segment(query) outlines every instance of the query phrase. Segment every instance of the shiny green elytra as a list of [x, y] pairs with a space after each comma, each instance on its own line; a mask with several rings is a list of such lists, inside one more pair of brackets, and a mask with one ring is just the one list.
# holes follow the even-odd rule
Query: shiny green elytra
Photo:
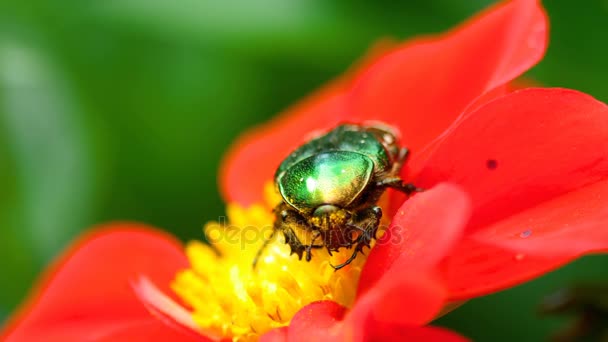
[[284, 200], [291, 206], [301, 211], [310, 211], [321, 205], [330, 204], [342, 207], [346, 207], [354, 201], [364, 189], [371, 178], [374, 168], [374, 164], [371, 158], [360, 153], [347, 151], [330, 151], [313, 155], [294, 164], [278, 181], [279, 191]]
[[303, 212], [307, 212], [323, 204], [328, 204], [345, 207], [354, 202], [371, 180], [374, 172], [386, 172], [391, 165], [391, 158], [398, 151], [393, 147], [382, 143], [386, 140], [394, 143], [395, 139], [394, 133], [386, 131], [380, 132], [376, 129], [363, 129], [358, 125], [346, 125], [341, 125], [324, 135], [308, 142], [297, 149], [281, 163], [275, 175], [275, 182], [284, 201], [293, 207]]
[[[283, 200], [275, 209], [276, 216], [273, 233], [282, 232], [286, 243], [290, 245], [292, 253], [296, 253], [301, 258], [306, 252], [306, 260], [311, 260], [313, 249], [326, 247], [330, 254], [342, 248], [354, 248], [353, 254], [348, 260], [334, 268], [339, 269], [349, 264], [365, 246], [369, 247], [372, 238], [374, 238], [382, 215], [381, 209], [376, 204], [382, 193], [388, 188], [394, 188], [408, 194], [419, 189], [410, 184], [404, 184], [399, 175], [402, 166], [408, 154], [408, 150], [398, 146], [396, 130], [388, 125], [377, 123], [369, 125], [342, 124], [322, 135], [307, 142], [299, 147], [283, 160], [275, 174], [275, 184]], [[303, 232], [309, 237], [304, 243], [299, 239]], [[263, 246], [254, 260], [254, 266], [264, 248]]]

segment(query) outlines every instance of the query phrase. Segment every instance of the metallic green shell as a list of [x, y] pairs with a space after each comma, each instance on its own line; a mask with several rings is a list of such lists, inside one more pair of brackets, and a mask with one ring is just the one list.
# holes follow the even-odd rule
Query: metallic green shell
[[275, 179], [277, 183], [282, 174], [299, 162], [314, 155], [325, 152], [334, 151], [346, 151], [355, 152], [366, 156], [371, 159], [377, 171], [384, 171], [391, 167], [391, 162], [389, 157], [385, 148], [375, 135], [368, 132], [359, 125], [347, 124], [343, 124], [324, 135], [308, 142], [297, 149], [282, 162], [276, 172]]
[[345, 207], [355, 200], [366, 187], [374, 170], [374, 162], [364, 154], [348, 151], [331, 151], [313, 155], [294, 164], [277, 180], [280, 193], [285, 201], [293, 207], [301, 211], [311, 210], [323, 204], [330, 204]]

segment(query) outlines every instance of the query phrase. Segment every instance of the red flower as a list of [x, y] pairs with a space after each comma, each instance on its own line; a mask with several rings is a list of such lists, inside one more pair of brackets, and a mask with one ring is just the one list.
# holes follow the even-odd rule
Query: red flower
[[[572, 90], [531, 88], [511, 92], [511, 81], [541, 59], [546, 47], [546, 17], [537, 1], [520, 0], [499, 4], [446, 35], [415, 40], [374, 55], [355, 72], [335, 82], [280, 117], [242, 137], [230, 153], [220, 174], [226, 201], [246, 206], [263, 202], [264, 184], [270, 181], [278, 163], [312, 131], [330, 128], [343, 121], [379, 120], [398, 127], [413, 155], [401, 176], [427, 190], [406, 201], [398, 194], [391, 194], [389, 204], [392, 223], [383, 239], [400, 243], [382, 243], [373, 248], [362, 270], [355, 302], [350, 311], [330, 300], [308, 304], [296, 313], [289, 326], [274, 330], [263, 337], [269, 340], [329, 338], [404, 338], [447, 341], [463, 339], [453, 333], [424, 326], [450, 301], [466, 299], [507, 288], [547, 272], [583, 254], [608, 250], [608, 205], [608, 107], [586, 95]], [[189, 266], [180, 246], [169, 237], [149, 229], [117, 225], [81, 240], [56, 266], [51, 268], [22, 310], [10, 322], [2, 337], [17, 340], [133, 340], [204, 339], [192, 331], [198, 326], [185, 309], [175, 306], [168, 286], [177, 271]], [[141, 275], [159, 288], [148, 287]]]
[[[500, 4], [445, 35], [414, 40], [397, 47], [377, 58], [349, 79], [340, 80], [275, 120], [243, 136], [229, 154], [222, 172], [223, 193], [228, 200], [247, 204], [259, 201], [262, 187], [282, 158], [302, 142], [298, 139], [314, 129], [331, 127], [342, 121], [380, 120], [400, 128], [404, 143], [413, 153], [403, 173], [403, 178], [419, 187], [431, 189], [441, 182], [455, 183], [472, 197], [473, 212], [463, 237], [441, 264], [442, 273], [448, 285], [451, 299], [465, 299], [494, 292], [520, 283], [554, 269], [585, 253], [608, 251], [608, 231], [605, 227], [608, 208], [608, 141], [608, 110], [606, 105], [582, 93], [565, 89], [528, 88], [511, 92], [510, 82], [537, 62], [546, 49], [546, 17], [537, 1], [520, 0]], [[395, 256], [411, 252], [409, 243], [395, 245], [387, 244], [374, 249], [368, 261], [376, 267], [366, 267], [359, 291], [364, 293], [386, 270]], [[394, 195], [391, 202], [394, 214], [411, 205]], [[404, 227], [402, 215], [395, 215], [392, 224]], [[253, 164], [257, 165], [245, 178], [241, 172]]]
[[[170, 295], [169, 284], [177, 270], [187, 267], [187, 260], [179, 243], [166, 234], [141, 225], [127, 224], [112, 224], [111, 228], [101, 229], [83, 238], [47, 271], [34, 293], [10, 322], [0, 337], [4, 341], [80, 341], [84, 340], [107, 341], [206, 341], [211, 339], [195, 333], [186, 318], [180, 315], [185, 311], [172, 308], [171, 297], [159, 298], [154, 290], [136, 283], [143, 274], [159, 287], [160, 292]], [[369, 294], [361, 298], [350, 312], [346, 313], [345, 308], [331, 301], [316, 302], [305, 307], [297, 313], [288, 329], [274, 329], [262, 338], [267, 341], [280, 341], [287, 337], [292, 341], [310, 341], [317, 337], [327, 341], [330, 337], [358, 339], [411, 337], [415, 340], [459, 342], [466, 339], [446, 330], [420, 326], [436, 316], [445, 304], [446, 290], [428, 271], [452, 245], [449, 237], [415, 261], [405, 257], [394, 265], [406, 272], [393, 272], [394, 276], [383, 278]], [[450, 186], [441, 186], [416, 198], [418, 205], [409, 209], [408, 216], [420, 223], [416, 218], [436, 215], [446, 218], [436, 222], [432, 229], [415, 229], [410, 239], [421, 242], [440, 231], [457, 234], [465, 221], [467, 202], [460, 191]], [[434, 204], [438, 199], [457, 203], [453, 208], [437, 208]], [[408, 303], [406, 307], [394, 300], [397, 293], [399, 299]]]

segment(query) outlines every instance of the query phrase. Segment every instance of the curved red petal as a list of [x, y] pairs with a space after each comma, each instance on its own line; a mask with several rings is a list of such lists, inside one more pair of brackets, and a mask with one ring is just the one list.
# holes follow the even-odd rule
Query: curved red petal
[[608, 251], [608, 208], [605, 201], [608, 195], [608, 181], [602, 181], [553, 199], [530, 209], [506, 218], [473, 234], [464, 242], [457, 246], [443, 263], [442, 268], [445, 273], [451, 296], [452, 300], [476, 297], [517, 285], [561, 266], [586, 253], [601, 251]]
[[441, 328], [426, 326], [423, 327], [417, 326], [386, 324], [382, 322], [376, 322], [369, 324], [367, 334], [373, 337], [372, 341], [413, 341], [436, 342], [465, 342], [470, 340], [454, 332]]
[[112, 339], [124, 336], [133, 338], [148, 331], [156, 331], [160, 337], [179, 336], [190, 336], [184, 331], [177, 331], [152, 316], [135, 294], [131, 284], [137, 277], [144, 275], [155, 282], [164, 292], [170, 293], [168, 286], [178, 269], [185, 268], [188, 264], [179, 242], [167, 234], [141, 225], [122, 223], [105, 227], [87, 235], [74, 244], [57, 262], [48, 269], [19, 312], [11, 321], [3, 333], [3, 338], [19, 341], [24, 340], [36, 340], [36, 336], [45, 336], [45, 340], [59, 340]]
[[608, 196], [608, 180], [604, 180], [560, 196], [532, 208], [511, 216], [487, 227], [474, 234], [472, 238], [484, 243], [498, 245], [522, 253], [546, 256], [556, 258], [573, 258], [585, 253], [597, 251], [608, 251], [608, 204], [606, 200]]
[[428, 188], [440, 182], [450, 182], [460, 185], [472, 198], [473, 214], [467, 231], [473, 231], [556, 197], [607, 178], [608, 172], [608, 107], [589, 96], [572, 90], [531, 88], [511, 93], [489, 103], [464, 117], [445, 134], [432, 154], [421, 159], [414, 157], [410, 164], [413, 182], [418, 186]]
[[51, 322], [47, 324], [39, 324], [25, 333], [10, 335], [1, 341], [11, 342], [36, 341], [54, 342], [77, 341], [114, 342], [163, 342], [168, 341], [191, 342], [204, 342], [209, 340], [192, 332], [174, 328], [163, 323], [154, 317], [150, 316], [144, 319], [130, 318], [126, 321], [124, 317], [101, 319], [75, 318], [70, 322]]
[[367, 341], [406, 336], [420, 340], [439, 341], [442, 336], [445, 341], [467, 341], [454, 333], [439, 329], [420, 327], [436, 316], [445, 303], [446, 290], [434, 278], [423, 273], [402, 272], [393, 276], [384, 277], [374, 289], [358, 300], [352, 310], [347, 313], [345, 308], [334, 302], [328, 301], [316, 302], [305, 307], [294, 316], [287, 330], [287, 341], [308, 341], [312, 340], [335, 341]]
[[355, 334], [362, 333], [360, 329], [370, 321], [398, 325], [409, 325], [413, 326], [426, 324], [436, 317], [446, 302], [447, 292], [444, 286], [438, 282], [436, 277], [427, 271], [422, 272], [402, 267], [407, 265], [396, 264], [397, 269], [384, 275], [372, 288], [359, 297], [353, 308], [345, 319]]
[[449, 184], [440, 184], [424, 192], [419, 193], [405, 202], [394, 217], [388, 230], [377, 242], [376, 246], [372, 249], [363, 270], [359, 284], [358, 297], [370, 289], [384, 274], [391, 273], [399, 274], [406, 270], [430, 268], [442, 259], [446, 254], [457, 242], [468, 221], [470, 213], [470, 203], [467, 195], [456, 186]]
[[541, 59], [546, 49], [547, 35], [547, 20], [541, 5], [536, 0], [516, 0], [499, 4], [478, 15], [457, 29], [437, 38], [419, 39], [408, 43], [383, 58], [359, 78], [349, 98], [355, 113], [354, 120], [375, 119], [392, 124], [400, 128], [407, 146], [416, 152], [445, 130], [473, 100], [491, 90], [502, 86], [524, 72]]
[[558, 258], [521, 253], [494, 245], [490, 245], [468, 238], [457, 245], [446, 259], [442, 261], [440, 268], [444, 276], [448, 289], [450, 301], [454, 301], [473, 298], [488, 294], [520, 284], [559, 267], [566, 263], [570, 259]]
[[346, 312], [346, 308], [332, 301], [322, 301], [309, 304], [300, 310], [291, 320], [288, 330], [288, 342], [311, 341], [345, 341], [344, 332], [342, 329], [342, 320]]

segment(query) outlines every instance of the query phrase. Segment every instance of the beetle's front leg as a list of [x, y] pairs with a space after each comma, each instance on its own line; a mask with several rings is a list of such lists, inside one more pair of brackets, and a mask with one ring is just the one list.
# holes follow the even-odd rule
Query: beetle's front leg
[[291, 250], [290, 254], [297, 254], [300, 261], [303, 255], [307, 248], [299, 239], [291, 227], [283, 229], [283, 233], [285, 238], [285, 243], [289, 245]]
[[271, 240], [273, 239], [277, 232], [282, 231], [285, 238], [285, 243], [289, 245], [291, 250], [291, 254], [297, 254], [300, 261], [305, 251], [306, 255], [306, 261], [310, 261], [312, 257], [311, 252], [312, 249], [322, 248], [322, 245], [315, 245], [311, 242], [310, 244], [305, 246], [299, 239], [291, 227], [280, 226], [274, 228], [270, 236], [265, 240], [263, 245], [257, 252], [253, 262], [253, 267], [255, 268], [260, 257], [263, 252]]
[[350, 264], [356, 257], [358, 253], [362, 253], [364, 247], [370, 247], [371, 240], [376, 237], [377, 232], [382, 215], [382, 211], [380, 207], [376, 206], [364, 212], [364, 217], [355, 224], [349, 226], [360, 231], [360, 235], [356, 238], [356, 244], [353, 252], [349, 258], [344, 262], [338, 265], [331, 265], [336, 271]]
[[275, 215], [275, 219], [272, 232], [268, 238], [264, 240], [264, 242], [256, 254], [253, 261], [253, 267], [255, 268], [259, 259], [271, 240], [273, 239], [278, 232], [282, 232], [285, 238], [285, 243], [289, 245], [291, 250], [291, 254], [297, 254], [300, 260], [306, 248], [301, 242], [293, 230], [294, 225], [302, 225], [305, 220], [296, 212], [287, 207], [283, 202], [274, 209]]
[[409, 195], [415, 192], [420, 192], [424, 190], [424, 189], [416, 187], [416, 186], [410, 183], [404, 183], [400, 177], [400, 173], [403, 166], [407, 160], [410, 154], [407, 148], [404, 147], [399, 150], [399, 153], [396, 159], [388, 176], [382, 180], [378, 181], [376, 185], [379, 187], [389, 187], [402, 192]]
[[372, 238], [375, 239], [376, 237], [382, 215], [382, 210], [378, 205], [366, 211], [365, 216], [359, 225], [359, 227], [365, 227], [362, 231], [361, 235], [357, 238], [357, 246], [361, 245], [360, 251], [362, 251], [362, 247], [364, 246], [369, 248]]
[[313, 248], [316, 249], [324, 247], [323, 245], [315, 245], [314, 243], [321, 235], [317, 230], [313, 231], [313, 236], [309, 244], [305, 247], [306, 257], [306, 261], [308, 262], [312, 259], [312, 255], [311, 252]]

